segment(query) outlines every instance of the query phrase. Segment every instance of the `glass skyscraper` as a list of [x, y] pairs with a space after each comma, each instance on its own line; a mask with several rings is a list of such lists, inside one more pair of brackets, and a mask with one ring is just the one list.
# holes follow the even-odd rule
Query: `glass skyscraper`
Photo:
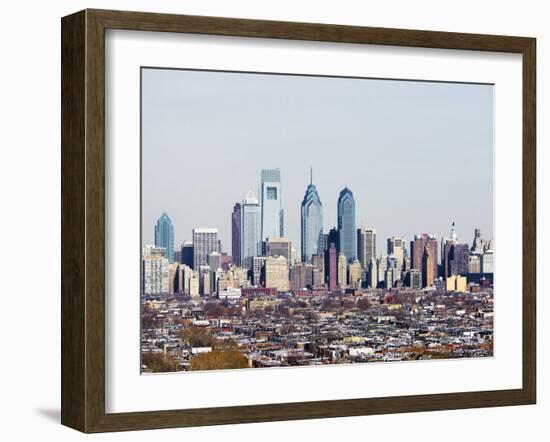
[[243, 265], [249, 268], [251, 268], [253, 257], [261, 255], [261, 207], [258, 200], [251, 190], [247, 194], [245, 199], [241, 205], [241, 257]]
[[302, 262], [311, 262], [313, 255], [322, 252], [322, 244], [324, 243], [323, 232], [322, 209], [322, 204], [316, 188], [312, 183], [312, 177], [311, 179], [301, 205], [301, 254]]
[[160, 218], [159, 218], [155, 227], [155, 247], [163, 247], [166, 251], [166, 257], [170, 262], [174, 262], [174, 229], [171, 220], [167, 214], [163, 213]]
[[357, 250], [356, 241], [355, 210], [355, 203], [352, 191], [346, 187], [340, 192], [337, 206], [338, 218], [339, 246], [339, 251], [345, 255], [348, 262], [353, 262], [356, 258]]
[[282, 205], [280, 169], [261, 169], [261, 176], [260, 202], [261, 206], [261, 240], [264, 241], [268, 238], [284, 237], [284, 215]]

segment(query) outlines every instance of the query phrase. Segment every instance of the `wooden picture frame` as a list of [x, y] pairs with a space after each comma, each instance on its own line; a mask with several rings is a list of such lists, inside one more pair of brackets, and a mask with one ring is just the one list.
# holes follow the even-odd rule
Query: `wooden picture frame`
[[[536, 399], [536, 124], [535, 67], [536, 41], [532, 38], [302, 23], [99, 10], [85, 10], [62, 18], [62, 341], [62, 424], [84, 432], [99, 432], [317, 418], [529, 404], [534, 404]], [[105, 160], [105, 29], [152, 31], [315, 41], [516, 53], [523, 57], [523, 251], [523, 289], [523, 384], [520, 389], [291, 403], [109, 414], [105, 412]]]

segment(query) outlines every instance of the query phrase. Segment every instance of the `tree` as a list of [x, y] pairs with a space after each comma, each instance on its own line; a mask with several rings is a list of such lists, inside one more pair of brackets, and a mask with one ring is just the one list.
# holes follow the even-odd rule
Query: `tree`
[[233, 369], [244, 368], [248, 368], [248, 360], [242, 353], [237, 350], [213, 350], [212, 352], [204, 353], [192, 358], [190, 362], [190, 370], [194, 371], [199, 370]]
[[154, 353], [151, 352], [147, 353], [142, 353], [142, 364], [146, 366], [151, 372], [175, 372], [180, 369], [176, 361], [169, 355], [162, 353]]
[[193, 347], [212, 347], [216, 343], [216, 339], [211, 335], [207, 329], [200, 327], [196, 327], [192, 326], [184, 329], [180, 331], [180, 338], [190, 346]]

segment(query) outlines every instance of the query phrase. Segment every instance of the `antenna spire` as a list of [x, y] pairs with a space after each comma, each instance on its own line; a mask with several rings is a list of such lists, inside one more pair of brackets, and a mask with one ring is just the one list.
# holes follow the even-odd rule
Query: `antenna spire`
[[312, 166], [310, 166], [310, 185], [312, 185]]

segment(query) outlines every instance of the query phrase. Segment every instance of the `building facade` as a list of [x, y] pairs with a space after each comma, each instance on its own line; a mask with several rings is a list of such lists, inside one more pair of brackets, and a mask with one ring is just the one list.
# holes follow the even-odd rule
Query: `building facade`
[[169, 293], [170, 287], [169, 262], [167, 258], [165, 257], [166, 251], [163, 247], [158, 247], [149, 245], [144, 247], [142, 261], [142, 290], [143, 294], [165, 294]]
[[195, 228], [193, 231], [193, 269], [197, 270], [202, 266], [208, 265], [208, 255], [214, 252], [219, 252], [218, 230], [215, 228]]
[[284, 257], [280, 256], [276, 257], [267, 257], [264, 265], [265, 267], [265, 288], [275, 288], [279, 291], [287, 291], [290, 289], [289, 284], [289, 269], [287, 261]]
[[357, 229], [357, 256], [363, 268], [366, 269], [368, 268], [371, 258], [376, 258], [376, 229], [372, 228]]
[[337, 205], [338, 232], [339, 234], [339, 246], [338, 251], [346, 256], [347, 262], [352, 262], [356, 259], [357, 251], [355, 217], [355, 203], [352, 191], [346, 187], [340, 192]]
[[264, 241], [268, 238], [284, 237], [284, 214], [282, 204], [280, 169], [262, 169], [261, 174], [260, 205], [261, 203], [261, 240]]
[[406, 253], [405, 247], [405, 241], [403, 237], [399, 236], [393, 236], [387, 239], [387, 251], [388, 255], [396, 259], [397, 263], [397, 268], [402, 271], [403, 268], [403, 264]]
[[258, 200], [251, 190], [247, 194], [245, 199], [241, 205], [241, 247], [242, 261], [241, 266], [251, 268], [253, 257], [261, 255], [262, 242], [261, 237], [261, 208]]
[[231, 223], [232, 245], [232, 253], [233, 261], [236, 265], [240, 266], [242, 265], [241, 246], [241, 203], [235, 203], [231, 216]]
[[174, 262], [174, 229], [171, 220], [167, 214], [164, 212], [158, 220], [154, 230], [155, 246], [164, 248], [166, 252], [166, 257], [170, 262]]
[[322, 251], [323, 233], [322, 203], [316, 188], [311, 182], [307, 188], [301, 206], [301, 254], [302, 262], [311, 262], [313, 255]]
[[411, 254], [412, 260], [411, 264], [412, 268], [417, 270], [424, 274], [423, 261], [425, 250], [428, 249], [432, 268], [430, 273], [435, 279], [438, 274], [438, 264], [437, 260], [438, 254], [438, 243], [436, 237], [430, 234], [422, 234], [420, 235], [415, 235], [414, 239], [411, 243]]
[[266, 255], [271, 257], [282, 256], [286, 259], [289, 264], [291, 263], [291, 241], [287, 238], [272, 237], [266, 240]]

